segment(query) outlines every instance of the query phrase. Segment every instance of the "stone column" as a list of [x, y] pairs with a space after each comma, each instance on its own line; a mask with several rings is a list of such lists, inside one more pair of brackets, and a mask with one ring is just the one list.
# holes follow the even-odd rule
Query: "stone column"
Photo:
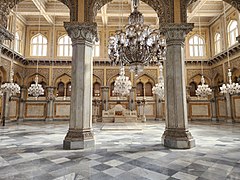
[[164, 119], [162, 112], [162, 106], [163, 100], [160, 99], [158, 95], [154, 96], [156, 97], [156, 120], [159, 121]]
[[25, 87], [21, 87], [20, 95], [19, 104], [19, 114], [18, 121], [21, 122], [24, 120], [25, 107], [27, 94], [27, 88]]
[[47, 94], [47, 112], [45, 121], [53, 121], [54, 117], [54, 99], [55, 101], [54, 91], [55, 87], [52, 87], [48, 86], [47, 88], [46, 86]]
[[232, 112], [232, 105], [231, 96], [228, 92], [225, 96], [226, 98], [226, 109], [227, 107], [226, 112], [226, 122], [231, 123], [233, 123], [234, 122]]
[[9, 120], [10, 122], [9, 111], [9, 98], [10, 100], [9, 92], [5, 92], [3, 93], [2, 102], [2, 118], [1, 116], [2, 121], [2, 125], [5, 126], [5, 125]]
[[102, 88], [101, 86], [102, 96], [102, 110], [103, 110], [107, 111], [109, 108], [109, 87], [107, 86], [103, 86]]
[[162, 137], [162, 143], [167, 147], [181, 149], [191, 148], [195, 146], [195, 141], [192, 136], [188, 129], [187, 108], [186, 95], [185, 74], [184, 66], [185, 62], [184, 47], [185, 37], [188, 33], [193, 28], [193, 24], [185, 23], [187, 24], [166, 24], [162, 29], [165, 34], [166, 38], [167, 48], [167, 53], [165, 66], [164, 70], [165, 76], [165, 90], [166, 98], [165, 96], [166, 116], [166, 128], [164, 133]]
[[136, 110], [135, 98], [136, 88], [134, 87], [132, 87], [131, 91], [130, 89], [129, 103], [129, 110], [134, 111], [132, 110]]
[[216, 94], [215, 89], [218, 87], [212, 87], [212, 96], [210, 101], [211, 103], [211, 109], [212, 115], [211, 120], [214, 121], [218, 121], [217, 116], [217, 111], [216, 107], [217, 109], [216, 104]]
[[71, 105], [70, 120], [69, 129], [63, 143], [63, 149], [80, 149], [85, 148], [94, 147], [95, 143], [94, 138], [92, 131], [92, 76], [93, 72], [92, 59], [92, 50], [93, 42], [97, 36], [97, 23], [85, 23], [72, 22], [64, 24], [66, 30], [72, 41], [73, 50], [72, 57], [72, 64], [71, 99]]

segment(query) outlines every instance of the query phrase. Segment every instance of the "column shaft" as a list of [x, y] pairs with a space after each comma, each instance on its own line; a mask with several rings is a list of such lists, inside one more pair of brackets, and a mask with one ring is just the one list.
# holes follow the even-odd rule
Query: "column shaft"
[[166, 128], [164, 133], [162, 137], [162, 141], [165, 146], [172, 148], [190, 148], [195, 146], [195, 142], [191, 134], [188, 130], [187, 108], [186, 95], [185, 75], [184, 66], [185, 61], [184, 50], [184, 43], [186, 34], [193, 28], [193, 24], [167, 24], [162, 28], [165, 33], [167, 45], [167, 56], [164, 70], [165, 76], [165, 90], [166, 98], [165, 96], [166, 116]]
[[70, 23], [65, 23], [65, 27], [68, 33], [72, 40], [73, 49], [72, 62], [71, 102], [70, 122], [69, 126], [69, 130], [65, 138], [63, 145], [64, 149], [78, 149], [92, 147], [94, 146], [94, 139], [92, 131], [92, 75], [93, 71], [92, 62], [92, 48], [93, 42], [97, 34], [97, 27], [96, 23], [79, 23], [74, 22]]

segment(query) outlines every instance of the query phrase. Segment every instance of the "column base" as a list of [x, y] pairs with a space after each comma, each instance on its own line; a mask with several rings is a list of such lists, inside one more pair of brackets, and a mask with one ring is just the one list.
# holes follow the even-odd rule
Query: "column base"
[[90, 129], [86, 130], [78, 129], [69, 129], [69, 130], [63, 142], [63, 149], [68, 150], [84, 149], [89, 148], [93, 148], [95, 146], [95, 142], [94, 137]]
[[219, 121], [217, 117], [213, 117], [212, 116], [211, 121], [217, 121], [215, 122]]
[[166, 129], [162, 137], [162, 142], [165, 147], [167, 147], [177, 149], [189, 149], [195, 147], [195, 141], [192, 136], [190, 132], [188, 130], [182, 129]]
[[225, 120], [227, 124], [228, 123], [232, 123], [236, 122], [232, 119], [230, 118]]
[[23, 122], [24, 120], [24, 118], [19, 118], [18, 117], [17, 122]]
[[50, 122], [53, 121], [53, 118], [49, 117], [45, 119], [46, 122]]

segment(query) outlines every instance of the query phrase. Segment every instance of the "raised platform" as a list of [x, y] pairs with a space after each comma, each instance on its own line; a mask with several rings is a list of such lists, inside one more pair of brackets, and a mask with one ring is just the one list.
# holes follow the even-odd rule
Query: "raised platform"
[[106, 131], [142, 131], [142, 127], [136, 123], [105, 123], [101, 129], [101, 130]]

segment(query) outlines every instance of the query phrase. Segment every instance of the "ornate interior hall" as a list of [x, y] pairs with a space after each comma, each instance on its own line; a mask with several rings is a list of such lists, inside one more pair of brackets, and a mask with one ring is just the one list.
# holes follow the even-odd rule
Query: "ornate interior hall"
[[240, 179], [240, 30], [240, 0], [0, 0], [0, 179], [32, 179], [47, 180], [96, 179], [100, 180], [115, 179], [180, 179], [184, 180], [191, 179]]

